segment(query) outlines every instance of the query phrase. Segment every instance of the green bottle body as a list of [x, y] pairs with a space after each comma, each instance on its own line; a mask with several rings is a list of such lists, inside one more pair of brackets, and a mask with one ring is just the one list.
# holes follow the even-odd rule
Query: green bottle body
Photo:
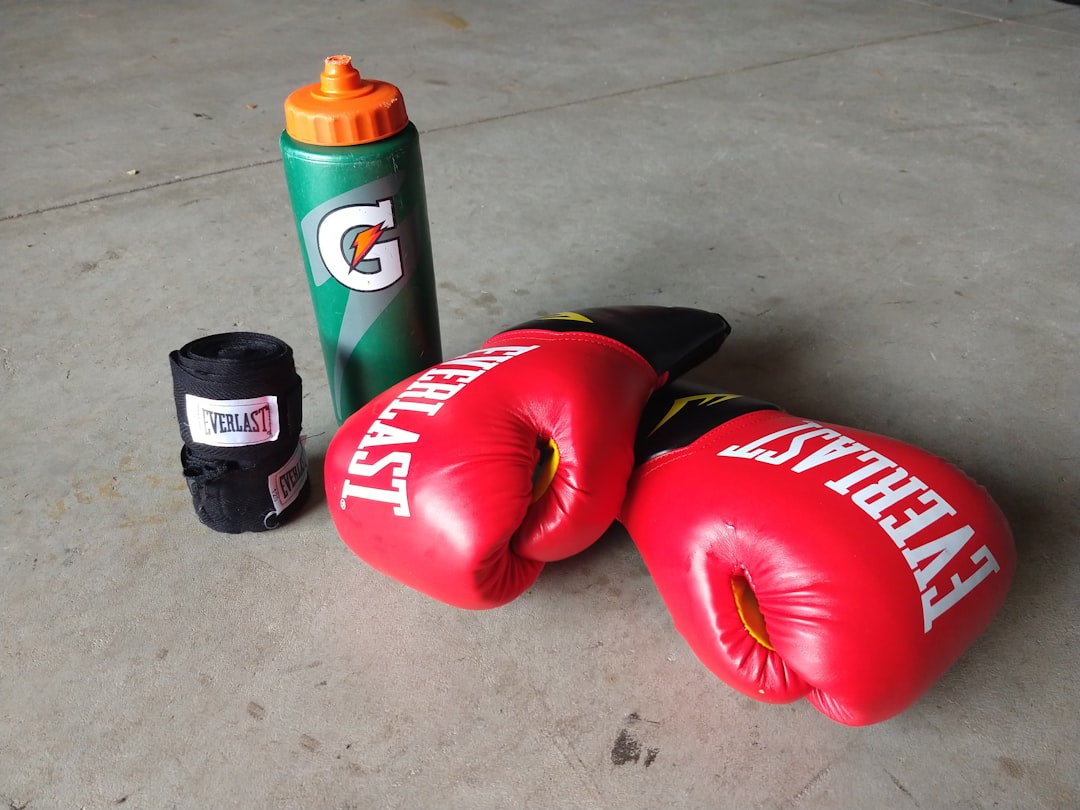
[[402, 131], [376, 142], [353, 146], [320, 146], [299, 142], [283, 131], [280, 141], [286, 181], [293, 210], [330, 387], [335, 416], [339, 425], [372, 398], [400, 381], [443, 360], [419, 135], [411, 122]]

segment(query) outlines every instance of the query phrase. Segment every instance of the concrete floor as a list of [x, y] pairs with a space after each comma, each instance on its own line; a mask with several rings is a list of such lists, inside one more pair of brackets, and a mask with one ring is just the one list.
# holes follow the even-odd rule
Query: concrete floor
[[[0, 808], [721, 807], [1080, 808], [1080, 586], [1078, 280], [1080, 249], [1080, 9], [1048, 0], [628, 2], [253, 2], [0, 2], [0, 238], [4, 293], [0, 302], [2, 653], [0, 657]], [[735, 694], [703, 669], [676, 633], [635, 549], [618, 527], [582, 556], [548, 567], [532, 590], [506, 607], [478, 614], [448, 608], [370, 571], [338, 541], [321, 497], [285, 528], [262, 534], [220, 536], [198, 524], [181, 474], [167, 353], [202, 334], [239, 329], [269, 332], [292, 344], [304, 382], [307, 449], [317, 469], [335, 426], [279, 157], [282, 100], [336, 52], [352, 53], [364, 73], [398, 83], [422, 138], [446, 354], [469, 350], [495, 330], [542, 313], [590, 305], [652, 303], [702, 306], [725, 313], [735, 328], [725, 348], [694, 375], [807, 415], [890, 433], [953, 459], [990, 489], [1012, 521], [1021, 557], [1013, 592], [990, 629], [913, 709], [881, 725], [849, 730], [802, 703], [766, 707]]]

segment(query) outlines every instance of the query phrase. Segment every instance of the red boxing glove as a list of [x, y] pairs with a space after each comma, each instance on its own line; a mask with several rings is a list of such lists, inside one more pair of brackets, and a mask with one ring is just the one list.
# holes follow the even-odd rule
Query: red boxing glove
[[584, 550], [606, 531], [617, 517], [633, 467], [635, 432], [648, 397], [669, 378], [680, 374], [715, 353], [731, 329], [722, 316], [694, 309], [643, 306], [584, 310], [532, 321], [489, 339], [480, 349], [439, 364], [392, 387], [351, 416], [332, 438], [325, 461], [325, 483], [330, 512], [340, 537], [363, 560], [381, 572], [436, 599], [461, 608], [492, 608], [510, 601], [532, 585], [546, 561], [560, 560]]
[[640, 550], [679, 631], [706, 666], [737, 691], [769, 703], [785, 703], [804, 697], [834, 721], [853, 726], [882, 722], [913, 704], [985, 629], [1005, 599], [1017, 561], [1012, 536], [1004, 516], [985, 491], [948, 462], [901, 442], [863, 431], [797, 418], [761, 402], [675, 383], [656, 394], [644, 414], [637, 449], [639, 459], [620, 518]]

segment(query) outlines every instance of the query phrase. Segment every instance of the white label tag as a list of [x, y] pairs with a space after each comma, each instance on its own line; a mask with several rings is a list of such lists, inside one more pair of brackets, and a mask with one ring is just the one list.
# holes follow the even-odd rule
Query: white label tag
[[290, 459], [278, 470], [268, 477], [269, 491], [277, 514], [281, 513], [296, 499], [308, 477], [308, 465], [301, 441]]
[[252, 445], [275, 441], [280, 432], [277, 396], [237, 400], [212, 400], [185, 393], [188, 426], [193, 440], [198, 443], [219, 447], [234, 447]]

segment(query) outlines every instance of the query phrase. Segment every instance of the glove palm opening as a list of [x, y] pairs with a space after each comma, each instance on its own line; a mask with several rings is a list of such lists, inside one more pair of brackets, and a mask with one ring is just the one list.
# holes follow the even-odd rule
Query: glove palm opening
[[771, 644], [765, 623], [764, 617], [761, 612], [757, 598], [746, 576], [736, 575], [731, 579], [731, 586], [737, 612], [745, 628], [752, 638], [770, 651], [776, 651]]
[[560, 462], [560, 456], [558, 446], [553, 438], [536, 437], [537, 458], [533, 472], [532, 483], [531, 503], [536, 503], [548, 489], [553, 481]]

